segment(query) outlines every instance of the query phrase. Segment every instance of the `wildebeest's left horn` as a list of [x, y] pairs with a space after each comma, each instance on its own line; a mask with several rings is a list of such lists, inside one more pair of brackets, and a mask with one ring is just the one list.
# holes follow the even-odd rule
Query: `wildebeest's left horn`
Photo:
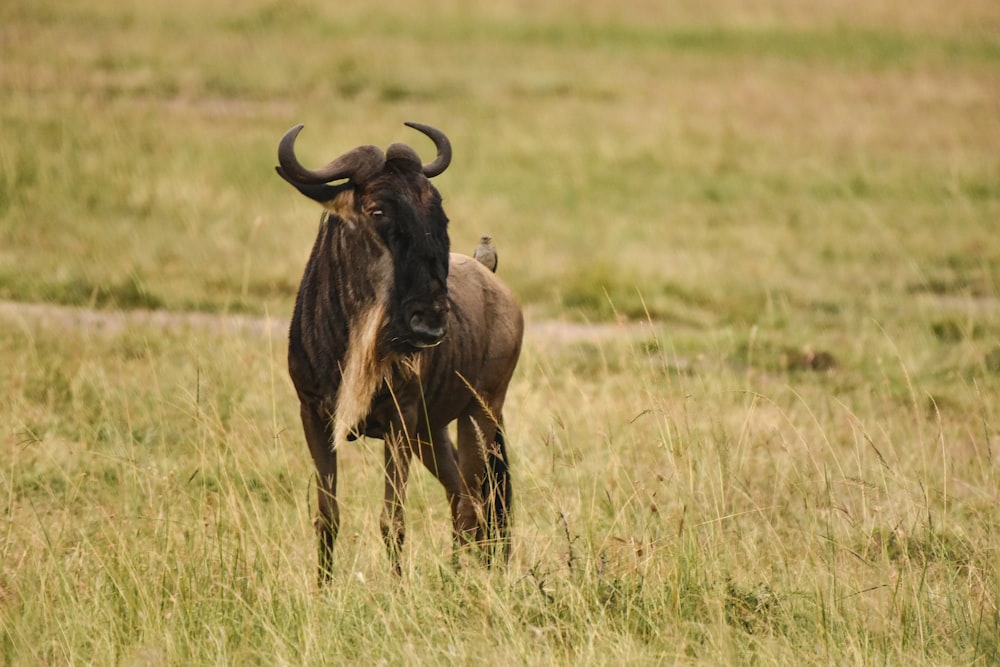
[[444, 133], [439, 130], [428, 125], [414, 122], [406, 122], [405, 125], [421, 132], [430, 138], [434, 143], [437, 148], [437, 155], [435, 160], [422, 166], [422, 170], [425, 176], [429, 178], [439, 175], [446, 170], [450, 163], [452, 158], [452, 151], [450, 142]]
[[311, 170], [304, 167], [296, 157], [294, 149], [295, 140], [304, 126], [300, 124], [288, 130], [280, 141], [278, 149], [278, 159], [285, 176], [294, 182], [310, 185], [322, 184], [345, 178], [358, 182], [363, 182], [381, 171], [385, 162], [385, 157], [380, 148], [373, 146], [361, 146], [340, 156], [321, 169]]

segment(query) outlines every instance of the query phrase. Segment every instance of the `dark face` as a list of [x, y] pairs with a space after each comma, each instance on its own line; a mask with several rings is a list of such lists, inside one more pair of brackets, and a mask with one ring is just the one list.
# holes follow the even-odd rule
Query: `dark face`
[[[410, 122], [405, 124], [432, 139], [438, 152], [433, 161], [422, 165], [419, 155], [406, 144], [394, 143], [384, 152], [373, 146], [361, 146], [338, 157], [319, 170], [306, 169], [295, 156], [294, 143], [303, 126], [297, 125], [285, 133], [278, 145], [279, 174], [303, 194], [323, 204], [338, 231], [333, 234], [346, 243], [338, 245], [325, 269], [340, 273], [335, 281], [351, 300], [367, 295], [387, 301], [388, 322], [379, 337], [379, 344], [403, 354], [439, 344], [447, 333], [449, 306], [447, 283], [450, 244], [440, 196], [428, 179], [441, 174], [451, 162], [451, 146], [446, 136], [432, 126]], [[316, 246], [332, 243], [322, 230]], [[392, 284], [388, 284], [390, 259], [392, 267]], [[331, 184], [345, 178], [349, 181], [336, 185]]]
[[378, 234], [388, 248], [394, 266], [394, 281], [389, 308], [389, 322], [385, 340], [397, 352], [410, 352], [439, 344], [447, 332], [449, 305], [447, 288], [450, 242], [447, 230], [448, 221], [441, 204], [440, 194], [422, 174], [405, 165], [396, 165], [389, 161], [383, 174], [365, 184], [360, 200], [361, 214], [371, 220]]

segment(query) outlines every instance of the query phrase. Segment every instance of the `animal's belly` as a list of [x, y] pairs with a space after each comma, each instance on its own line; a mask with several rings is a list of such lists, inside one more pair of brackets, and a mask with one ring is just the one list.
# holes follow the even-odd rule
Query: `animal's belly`
[[460, 416], [467, 407], [472, 395], [464, 386], [448, 393], [449, 400], [425, 400], [426, 396], [418, 387], [406, 386], [391, 392], [387, 385], [383, 385], [373, 399], [367, 416], [364, 421], [355, 427], [356, 433], [372, 438], [382, 439], [388, 431], [393, 420], [398, 420], [402, 414], [405, 420], [415, 424], [415, 434], [427, 436], [445, 427]]

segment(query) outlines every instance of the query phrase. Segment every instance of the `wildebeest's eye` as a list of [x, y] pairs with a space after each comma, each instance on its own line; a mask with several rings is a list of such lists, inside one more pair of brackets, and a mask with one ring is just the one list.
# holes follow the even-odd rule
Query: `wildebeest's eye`
[[384, 214], [383, 210], [379, 209], [377, 209], [370, 211], [370, 215], [374, 217], [383, 216]]

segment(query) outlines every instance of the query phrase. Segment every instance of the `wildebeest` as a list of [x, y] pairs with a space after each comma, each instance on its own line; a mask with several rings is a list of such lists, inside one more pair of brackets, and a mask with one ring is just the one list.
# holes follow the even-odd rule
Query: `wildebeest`
[[[288, 364], [299, 401], [304, 432], [316, 467], [318, 486], [319, 581], [330, 578], [332, 551], [340, 524], [337, 493], [337, 449], [359, 435], [384, 439], [385, 493], [380, 525], [392, 567], [400, 573], [400, 553], [404, 539], [404, 499], [410, 464], [414, 454], [444, 486], [451, 511], [456, 546], [477, 545], [487, 562], [497, 555], [508, 558], [511, 487], [501, 410], [520, 352], [523, 330], [522, 312], [508, 288], [475, 259], [449, 253], [448, 221], [439, 192], [429, 181], [451, 164], [451, 144], [442, 132], [425, 124], [405, 123], [430, 138], [438, 149], [435, 160], [424, 165], [412, 147], [396, 143], [383, 152], [375, 146], [363, 146], [345, 153], [319, 170], [306, 169], [296, 157], [294, 147], [302, 125], [291, 128], [278, 144], [278, 173], [305, 195], [323, 205], [320, 227], [300, 285], [290, 326]], [[457, 448], [449, 436], [448, 425], [457, 419]]]

